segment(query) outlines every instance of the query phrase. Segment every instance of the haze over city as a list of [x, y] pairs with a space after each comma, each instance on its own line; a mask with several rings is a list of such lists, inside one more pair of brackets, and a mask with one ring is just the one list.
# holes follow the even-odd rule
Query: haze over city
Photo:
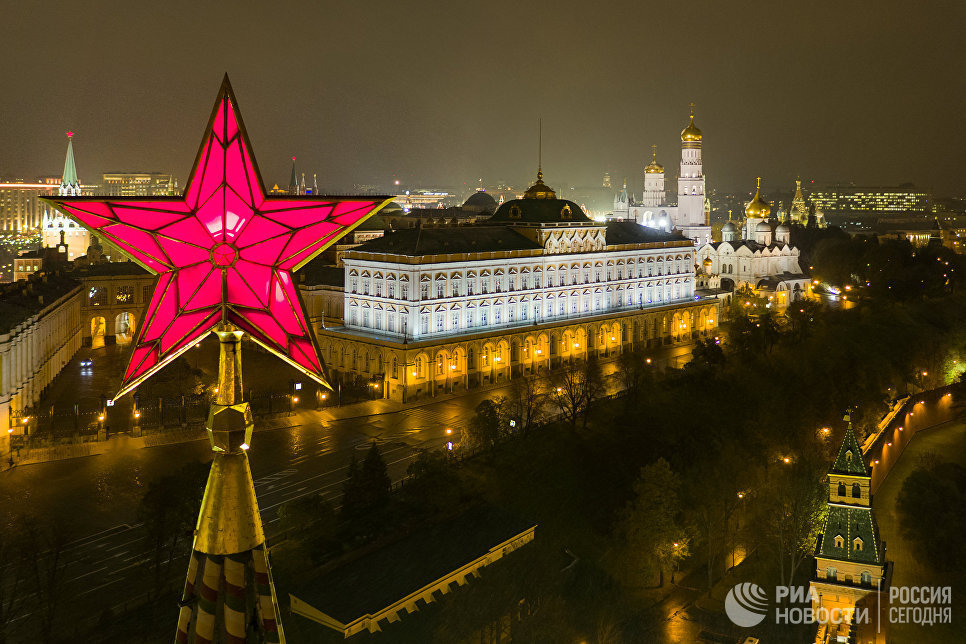
[[962, 3], [902, 3], [891, 1], [874, 4], [829, 2], [799, 4], [755, 2], [615, 3], [424, 3], [417, 6], [392, 2], [244, 3], [228, 16], [218, 3], [169, 2], [165, 3], [7, 3], [3, 13], [10, 28], [0, 44], [0, 55], [18, 84], [0, 98], [0, 176], [60, 174], [65, 131], [76, 131], [82, 181], [95, 181], [103, 172], [124, 169], [157, 170], [186, 178], [203, 127], [212, 88], [227, 70], [241, 100], [266, 184], [287, 182], [292, 155], [306, 174], [318, 173], [322, 191], [349, 193], [356, 184], [452, 185], [505, 182], [525, 187], [536, 170], [538, 117], [544, 120], [544, 171], [555, 185], [598, 185], [604, 172], [636, 181], [654, 143], [661, 161], [673, 166], [690, 101], [705, 136], [705, 164], [717, 190], [748, 192], [757, 175], [764, 175], [766, 188], [790, 186], [796, 177], [817, 182], [888, 186], [910, 181], [940, 196], [959, 196], [966, 188], [966, 133], [952, 124], [965, 98], [963, 57], [945, 54], [957, 49], [966, 12]]

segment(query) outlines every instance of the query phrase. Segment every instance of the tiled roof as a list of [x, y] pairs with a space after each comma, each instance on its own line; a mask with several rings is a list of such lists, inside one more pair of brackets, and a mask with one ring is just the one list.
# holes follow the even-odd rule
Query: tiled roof
[[[878, 530], [871, 507], [847, 507], [836, 505], [830, 505], [822, 534], [822, 539], [817, 556], [825, 557], [847, 561], [881, 564], [881, 554], [879, 550], [879, 537]], [[835, 547], [836, 535], [843, 538], [842, 547]], [[857, 549], [855, 541], [857, 537], [862, 541], [861, 549]]]
[[447, 226], [435, 227], [424, 226], [415, 228], [388, 232], [379, 238], [368, 241], [355, 248], [352, 252], [363, 252], [412, 256], [487, 252], [496, 251], [531, 250], [542, 249], [540, 245], [506, 226]]

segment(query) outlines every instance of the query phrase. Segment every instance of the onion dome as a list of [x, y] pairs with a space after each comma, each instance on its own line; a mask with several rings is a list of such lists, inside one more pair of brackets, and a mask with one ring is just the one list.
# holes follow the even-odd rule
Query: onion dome
[[557, 199], [555, 191], [544, 183], [542, 178], [543, 176], [542, 171], [538, 171], [537, 180], [523, 195], [523, 199]]
[[713, 264], [713, 260], [709, 257], [707, 257], [703, 260], [702, 264], [704, 268], [708, 271], [709, 271]]
[[776, 229], [776, 234], [787, 234], [791, 232], [790, 228], [787, 224], [783, 222], [778, 225]]
[[652, 159], [650, 163], [644, 169], [645, 173], [650, 174], [664, 173], [664, 167], [656, 161], [656, 145], [652, 145]]
[[703, 137], [701, 130], [694, 125], [693, 103], [692, 102], [691, 107], [690, 121], [688, 126], [682, 131], [681, 136], [682, 142], [701, 142]]
[[755, 231], [757, 233], [767, 233], [771, 232], [771, 226], [767, 222], [763, 221], [757, 224]]
[[724, 233], [736, 233], [737, 229], [734, 223], [728, 220], [723, 226], [721, 232]]
[[746, 218], [767, 219], [771, 213], [771, 209], [768, 203], [762, 200], [760, 194], [760, 176], [757, 183], [756, 192], [752, 200], [745, 206], [745, 214]]

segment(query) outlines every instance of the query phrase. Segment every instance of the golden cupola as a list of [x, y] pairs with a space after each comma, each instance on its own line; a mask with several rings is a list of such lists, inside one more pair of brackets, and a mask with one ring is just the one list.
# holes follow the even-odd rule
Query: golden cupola
[[771, 213], [770, 205], [761, 198], [760, 193], [760, 186], [761, 178], [758, 176], [757, 181], [756, 192], [752, 200], [745, 206], [745, 214], [746, 218], [763, 219], [768, 219]]
[[664, 167], [656, 161], [656, 145], [652, 145], [652, 159], [650, 163], [646, 166], [644, 170], [646, 174], [653, 174], [664, 173]]
[[542, 170], [538, 170], [537, 180], [531, 187], [527, 189], [523, 196], [524, 199], [557, 199], [555, 191], [543, 182], [543, 177]]
[[694, 109], [693, 111], [694, 104], [691, 102], [691, 112], [689, 125], [681, 132], [681, 139], [683, 143], [701, 143], [703, 136], [701, 130], [695, 126], [694, 121]]

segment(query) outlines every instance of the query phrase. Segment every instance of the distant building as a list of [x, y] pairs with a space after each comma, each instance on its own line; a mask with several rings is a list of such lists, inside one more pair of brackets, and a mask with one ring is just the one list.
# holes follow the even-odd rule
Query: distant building
[[859, 216], [876, 218], [903, 215], [920, 215], [924, 217], [929, 214], [932, 195], [928, 192], [909, 185], [894, 187], [875, 187], [833, 186], [821, 188], [812, 191], [810, 199], [814, 208], [835, 223]]
[[150, 196], [172, 196], [180, 194], [176, 180], [171, 174], [156, 172], [114, 172], [103, 174], [101, 194], [111, 196], [133, 197]]
[[59, 182], [49, 179], [47, 181], [30, 183], [17, 180], [11, 181], [0, 181], [0, 232], [9, 232], [26, 233], [38, 231], [41, 227], [44, 211], [44, 205], [39, 201], [39, 197], [54, 196], [58, 194]]
[[13, 265], [13, 282], [27, 279], [29, 275], [42, 270], [48, 272], [57, 268], [66, 269], [68, 265], [67, 246], [63, 239], [63, 232], [61, 242], [51, 247], [40, 247], [34, 250], [25, 252], [14, 258]]
[[699, 246], [711, 242], [710, 205], [706, 197], [705, 182], [702, 163], [702, 148], [703, 134], [694, 124], [693, 105], [689, 125], [681, 132], [682, 150], [676, 205], [667, 204], [664, 167], [656, 161], [656, 145], [652, 153], [652, 160], [644, 169], [644, 193], [638, 202], [626, 192], [626, 182], [615, 198], [613, 217], [633, 221], [647, 227], [667, 232], [678, 231]]

